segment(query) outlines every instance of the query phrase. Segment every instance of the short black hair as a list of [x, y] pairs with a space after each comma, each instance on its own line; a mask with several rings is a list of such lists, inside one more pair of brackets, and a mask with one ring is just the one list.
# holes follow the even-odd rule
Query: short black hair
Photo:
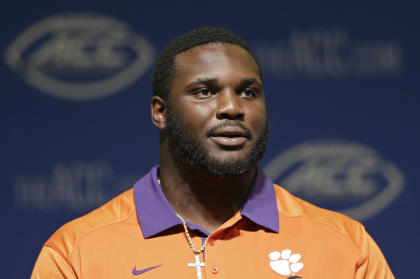
[[156, 60], [153, 75], [153, 94], [159, 96], [165, 100], [168, 100], [169, 93], [171, 89], [173, 77], [176, 70], [175, 63], [175, 58], [177, 54], [188, 50], [194, 47], [211, 43], [229, 43], [243, 48], [252, 56], [256, 63], [261, 80], [262, 78], [262, 72], [257, 60], [247, 45], [239, 36], [228, 30], [218, 27], [202, 27], [204, 28], [195, 29], [177, 37], [165, 47]]

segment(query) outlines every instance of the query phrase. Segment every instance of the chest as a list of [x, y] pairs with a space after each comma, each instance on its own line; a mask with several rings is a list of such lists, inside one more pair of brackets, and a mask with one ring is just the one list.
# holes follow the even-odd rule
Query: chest
[[[212, 278], [216, 279], [239, 278], [276, 278], [280, 279], [289, 278], [354, 278], [356, 257], [352, 246], [341, 238], [308, 233], [270, 233], [262, 230], [252, 231], [245, 231], [237, 230], [224, 235], [209, 238], [205, 251], [199, 255], [194, 254], [182, 232], [178, 234], [154, 237], [146, 240], [129, 235], [110, 238], [104, 243], [89, 242], [89, 246], [80, 251], [81, 273], [81, 278], [114, 278], [134, 279], [148, 278], [152, 279], [171, 278]], [[204, 238], [192, 235], [192, 241], [196, 247], [201, 247]]]

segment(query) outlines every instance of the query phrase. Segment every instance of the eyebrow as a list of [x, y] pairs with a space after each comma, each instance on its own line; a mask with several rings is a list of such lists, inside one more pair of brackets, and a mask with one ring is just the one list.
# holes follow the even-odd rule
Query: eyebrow
[[262, 87], [262, 85], [257, 79], [253, 78], [243, 78], [241, 81], [240, 86], [238, 87], [244, 88], [249, 86], [255, 84], [261, 87]]
[[196, 81], [192, 82], [186, 86], [188, 87], [200, 85], [204, 85], [210, 87], [216, 87], [218, 83], [218, 80], [215, 78], [198, 78]]
[[[218, 79], [216, 78], [198, 78], [197, 80], [187, 85], [187, 87], [199, 85], [204, 85], [210, 87], [217, 87], [218, 83]], [[243, 78], [241, 81], [239, 86], [237, 87], [243, 88], [247, 87], [251, 85], [255, 84], [261, 87], [262, 87], [262, 84], [255, 78]]]

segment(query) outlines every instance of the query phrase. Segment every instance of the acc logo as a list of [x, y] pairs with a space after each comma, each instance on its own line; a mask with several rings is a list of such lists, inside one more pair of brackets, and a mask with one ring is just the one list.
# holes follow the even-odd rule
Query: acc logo
[[131, 84], [141, 76], [152, 64], [154, 57], [154, 48], [144, 37], [131, 31], [127, 25], [111, 17], [89, 14], [65, 14], [52, 16], [36, 23], [27, 29], [12, 42], [6, 51], [5, 60], [9, 67], [22, 75], [26, 82], [32, 86], [50, 95], [67, 99], [82, 100], [101, 98], [115, 93]]
[[324, 140], [302, 143], [291, 148], [278, 156], [265, 167], [266, 174], [279, 184], [283, 186], [293, 193], [307, 200], [341, 212], [359, 220], [368, 219], [381, 211], [393, 201], [400, 193], [404, 186], [404, 176], [393, 163], [380, 157], [376, 151], [366, 146], [356, 143]]

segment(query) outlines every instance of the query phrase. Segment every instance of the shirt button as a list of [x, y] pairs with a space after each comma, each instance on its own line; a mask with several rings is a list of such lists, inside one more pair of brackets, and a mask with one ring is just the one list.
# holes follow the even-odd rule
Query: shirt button
[[217, 274], [219, 270], [219, 268], [217, 267], [213, 267], [211, 270], [211, 271], [213, 274]]
[[212, 247], [213, 245], [214, 247], [215, 241], [214, 239], [210, 239], [209, 242], [209, 243]]

